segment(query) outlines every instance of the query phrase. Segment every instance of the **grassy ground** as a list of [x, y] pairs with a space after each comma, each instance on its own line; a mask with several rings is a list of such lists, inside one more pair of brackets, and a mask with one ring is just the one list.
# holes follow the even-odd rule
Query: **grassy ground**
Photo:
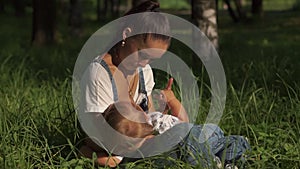
[[[300, 103], [299, 99], [300, 93], [299, 63], [300, 55], [299, 45], [300, 37], [300, 13], [295, 11], [267, 12], [262, 20], [250, 20], [246, 23], [233, 24], [226, 12], [221, 14], [219, 27], [220, 37], [220, 54], [225, 70], [227, 78], [228, 91], [226, 106], [220, 125], [226, 134], [240, 134], [249, 137], [253, 150], [250, 155], [249, 168], [292, 168], [296, 169], [300, 167]], [[0, 55], [0, 111], [1, 115], [0, 122], [0, 168], [91, 168], [95, 165], [90, 159], [78, 159], [77, 149], [80, 143], [78, 127], [71, 96], [71, 78], [72, 70], [77, 54], [86, 40], [100, 25], [93, 22], [86, 23], [87, 27], [81, 38], [73, 38], [69, 37], [66, 30], [61, 30], [59, 44], [46, 47], [30, 47], [29, 43], [31, 27], [29, 15], [23, 18], [15, 18], [8, 14], [1, 14], [0, 18], [3, 23], [0, 27], [1, 46]], [[128, 163], [127, 168], [156, 168], [150, 159], [134, 163]], [[189, 168], [189, 165], [174, 160], [172, 168]], [[204, 99], [202, 103], [202, 113], [207, 111], [209, 104], [209, 99]], [[173, 161], [167, 157], [156, 157], [165, 160]], [[200, 117], [198, 123], [202, 122]]]

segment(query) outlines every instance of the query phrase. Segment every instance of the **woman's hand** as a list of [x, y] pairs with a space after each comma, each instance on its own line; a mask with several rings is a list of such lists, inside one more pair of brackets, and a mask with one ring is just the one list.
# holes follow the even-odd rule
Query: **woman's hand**
[[176, 99], [176, 98], [172, 90], [171, 90], [173, 82], [173, 78], [170, 78], [167, 85], [165, 89], [160, 92], [160, 94], [153, 96], [158, 100], [159, 106], [159, 111], [164, 113], [164, 114], [168, 113], [169, 109], [170, 110], [169, 106], [168, 106], [171, 101], [175, 99]]
[[173, 78], [170, 78], [168, 82], [167, 87], [162, 91], [161, 92], [163, 98], [166, 103], [170, 103], [172, 100], [176, 99], [176, 98], [171, 88], [172, 88], [173, 80]]
[[185, 122], [189, 122], [188, 116], [183, 106], [180, 102], [175, 96], [172, 90], [171, 89], [173, 82], [173, 78], [170, 78], [168, 82], [167, 87], [163, 90], [161, 92], [160, 96], [163, 101], [164, 105], [164, 109], [163, 113], [165, 114], [168, 113], [169, 110], [171, 110], [171, 115], [172, 115], [179, 118], [180, 120]]

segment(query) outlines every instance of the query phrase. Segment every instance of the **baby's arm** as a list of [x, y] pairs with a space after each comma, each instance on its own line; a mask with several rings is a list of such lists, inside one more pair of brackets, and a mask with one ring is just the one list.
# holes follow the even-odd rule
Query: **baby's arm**
[[116, 167], [122, 160], [123, 159], [118, 157], [120, 156], [109, 156], [104, 150], [99, 147], [93, 142], [89, 139], [84, 142], [89, 143], [80, 148], [80, 155], [85, 157], [88, 158], [92, 159], [93, 153], [95, 152], [97, 156], [96, 163], [101, 166], [103, 166]]
[[119, 159], [118, 156], [107, 156], [107, 154], [101, 154], [97, 153], [97, 163], [101, 166], [103, 166], [116, 167], [121, 161], [120, 157]]

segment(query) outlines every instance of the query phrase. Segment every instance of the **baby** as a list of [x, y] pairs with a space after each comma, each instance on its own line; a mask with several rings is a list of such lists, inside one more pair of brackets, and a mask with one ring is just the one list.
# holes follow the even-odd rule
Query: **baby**
[[[152, 112], [147, 114], [141, 110], [138, 106], [128, 102], [118, 102], [110, 106], [105, 112], [104, 116], [108, 124], [118, 132], [129, 137], [150, 139], [157, 134], [161, 134], [173, 127], [182, 123], [188, 123], [188, 118], [187, 114], [181, 103], [176, 98], [171, 90], [166, 89], [162, 91], [161, 97], [163, 97], [171, 111], [171, 115], [158, 112]], [[225, 137], [223, 131], [217, 126], [213, 124], [208, 124], [204, 126], [212, 133], [205, 142], [200, 142], [200, 136], [203, 131], [203, 125], [194, 125], [184, 139], [178, 144], [178, 148], [181, 150], [178, 158], [193, 165], [201, 165], [205, 167], [210, 166], [215, 166], [219, 168], [222, 168], [221, 158], [225, 162], [224, 166], [229, 169], [232, 168], [238, 168], [233, 164], [238, 160], [243, 159], [242, 155], [244, 154], [246, 150], [250, 150], [250, 145], [244, 137], [240, 136], [229, 136]], [[139, 143], [143, 145], [143, 142]]]

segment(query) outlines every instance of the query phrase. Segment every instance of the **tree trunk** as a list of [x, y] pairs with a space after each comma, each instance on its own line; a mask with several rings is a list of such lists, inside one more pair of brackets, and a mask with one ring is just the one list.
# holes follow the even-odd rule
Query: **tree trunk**
[[96, 13], [97, 11], [97, 21], [100, 21], [101, 19], [102, 12], [101, 14], [102, 11], [101, 8], [102, 5], [100, 1], [101, 0], [97, 0], [96, 9], [97, 7]]
[[55, 42], [55, 35], [56, 29], [55, 31], [56, 17], [56, 1], [54, 0], [46, 0], [48, 1], [40, 0], [33, 0], [33, 6], [32, 33], [32, 43], [38, 45], [42, 45]]
[[233, 9], [232, 8], [229, 0], [224, 0], [224, 2], [227, 6], [228, 9], [227, 9], [229, 13], [229, 14], [234, 22], [238, 22], [239, 20], [239, 19], [236, 15]]
[[105, 7], [106, 9], [106, 1], [108, 0], [97, 0], [97, 20], [99, 21], [106, 18]]
[[246, 13], [243, 9], [242, 7], [242, 3], [241, 0], [234, 0], [234, 1], [236, 8], [237, 11], [240, 19], [243, 20], [247, 19], [246, 18]]
[[126, 9], [126, 13], [128, 11], [132, 8], [132, 4], [133, 4], [132, 0], [127, 0]]
[[13, 0], [12, 2], [15, 10], [15, 14], [17, 17], [24, 16], [25, 12], [25, 4], [24, 0]]
[[82, 6], [81, 0], [70, 0], [69, 20], [68, 22], [71, 29], [71, 33], [74, 35], [79, 36], [81, 35], [82, 19], [82, 10], [81, 6]]
[[106, 17], [107, 15], [108, 4], [108, 0], [104, 0], [103, 11], [104, 16]]
[[113, 15], [115, 16], [119, 16], [120, 14], [120, 2], [121, 4], [120, 0], [113, 0]]
[[4, 0], [0, 0], [0, 13], [4, 13], [5, 11], [5, 7]]
[[260, 18], [263, 14], [263, 0], [252, 0], [252, 14], [258, 16], [260, 16]]
[[192, 18], [194, 21], [196, 26], [198, 26], [201, 31], [205, 34], [212, 43], [217, 50], [218, 48], [218, 40], [217, 21], [217, 16], [216, 5], [217, 5], [215, 0], [192, 0]]
[[132, 7], [135, 7], [142, 3], [146, 1], [147, 0], [132, 0]]

